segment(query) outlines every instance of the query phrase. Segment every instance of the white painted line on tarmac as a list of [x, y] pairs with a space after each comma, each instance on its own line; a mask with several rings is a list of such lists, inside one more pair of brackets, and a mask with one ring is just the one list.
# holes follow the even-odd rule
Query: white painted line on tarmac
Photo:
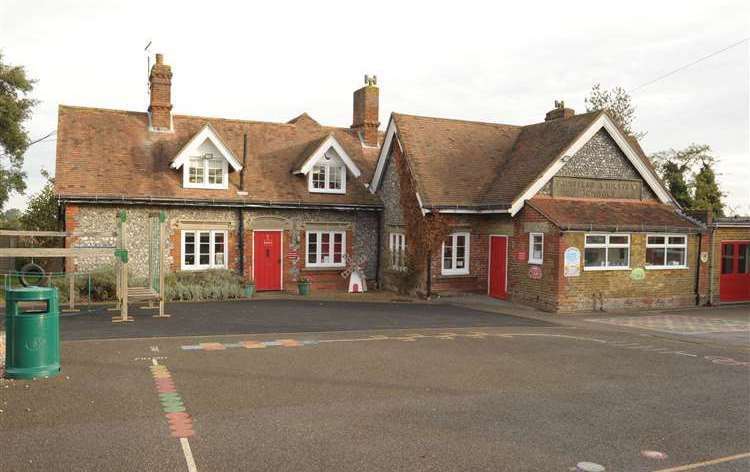
[[750, 452], [729, 456], [724, 457], [707, 461], [690, 464], [664, 469], [657, 470], [652, 472], [679, 472], [696, 469], [712, 465], [728, 462], [734, 461], [746, 458], [750, 458]]
[[156, 358], [151, 358], [152, 363], [154, 366], [158, 365], [158, 362]]
[[188, 439], [184, 437], [180, 437], [180, 441], [182, 448], [186, 461], [187, 467], [189, 472], [197, 472], [197, 467], [190, 447]]

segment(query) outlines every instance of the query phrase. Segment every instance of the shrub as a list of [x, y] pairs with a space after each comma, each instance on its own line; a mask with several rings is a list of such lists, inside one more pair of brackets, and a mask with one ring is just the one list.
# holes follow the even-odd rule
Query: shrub
[[[117, 290], [116, 274], [114, 267], [100, 267], [90, 273], [91, 281], [91, 301], [109, 301], [116, 300]], [[67, 275], [53, 276], [49, 286], [58, 288], [60, 303], [68, 303], [69, 281]], [[89, 295], [88, 274], [75, 275], [76, 302], [82, 302], [87, 300]]]
[[166, 298], [170, 300], [196, 301], [205, 300], [223, 300], [243, 297], [243, 281], [241, 276], [228, 270], [209, 270], [197, 272], [184, 271], [167, 274], [165, 278]]

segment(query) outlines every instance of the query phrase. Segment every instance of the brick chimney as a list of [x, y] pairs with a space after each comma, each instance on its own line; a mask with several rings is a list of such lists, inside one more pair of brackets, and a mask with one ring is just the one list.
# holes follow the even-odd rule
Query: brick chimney
[[358, 131], [361, 139], [365, 145], [377, 147], [378, 143], [379, 111], [379, 90], [377, 84], [377, 77], [373, 76], [365, 75], [365, 86], [355, 91], [353, 95], [353, 123], [350, 127]]
[[172, 123], [171, 112], [172, 108], [171, 97], [171, 82], [172, 74], [170, 65], [163, 64], [163, 54], [156, 54], [156, 63], [152, 66], [149, 77], [150, 87], [150, 103], [148, 109], [150, 117], [150, 124], [152, 129], [162, 131], [170, 131], [172, 128]]
[[560, 101], [555, 100], [555, 108], [546, 113], [545, 117], [545, 121], [550, 121], [558, 119], [564, 119], [569, 118], [575, 115], [575, 111], [573, 109], [565, 107], [564, 101], [560, 100]]

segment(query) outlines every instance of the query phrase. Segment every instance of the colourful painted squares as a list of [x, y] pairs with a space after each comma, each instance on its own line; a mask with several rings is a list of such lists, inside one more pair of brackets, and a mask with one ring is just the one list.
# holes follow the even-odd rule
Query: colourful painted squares
[[155, 364], [150, 367], [151, 371], [162, 408], [169, 423], [171, 435], [177, 438], [186, 438], [194, 435], [193, 427], [191, 416], [187, 413], [182, 399], [180, 395], [177, 391], [170, 373], [166, 366]]
[[263, 349], [269, 347], [299, 347], [309, 345], [318, 344], [320, 341], [314, 340], [279, 339], [274, 341], [254, 341], [248, 340], [235, 343], [220, 343], [214, 342], [204, 343], [200, 343], [196, 345], [183, 345], [181, 350], [189, 351], [193, 350], [198, 351], [218, 351], [235, 348], [258, 349]]

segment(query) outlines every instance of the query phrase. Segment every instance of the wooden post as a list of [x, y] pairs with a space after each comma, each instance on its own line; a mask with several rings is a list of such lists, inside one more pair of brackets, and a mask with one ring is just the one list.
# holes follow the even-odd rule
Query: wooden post
[[112, 319], [113, 322], [122, 322], [133, 321], [132, 317], [128, 316], [128, 267], [127, 244], [126, 213], [121, 209], [118, 213], [118, 236], [117, 247], [122, 251], [118, 257], [120, 269], [120, 307], [121, 315]]
[[159, 262], [158, 275], [159, 312], [159, 314], [155, 317], [170, 317], [171, 315], [165, 313], [165, 278], [166, 228], [166, 216], [159, 214], [159, 235], [157, 257]]

